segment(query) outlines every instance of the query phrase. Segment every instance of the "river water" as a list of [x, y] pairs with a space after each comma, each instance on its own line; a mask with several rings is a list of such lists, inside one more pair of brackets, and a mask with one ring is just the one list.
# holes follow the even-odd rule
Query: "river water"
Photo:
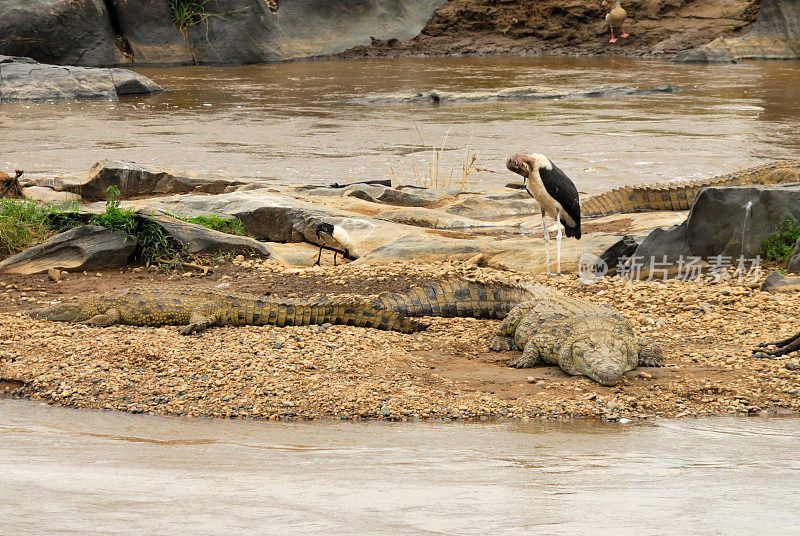
[[[320, 183], [389, 178], [388, 162], [406, 182], [413, 182], [412, 164], [427, 169], [424, 147], [444, 146], [442, 170], [457, 168], [466, 156], [476, 153], [478, 166], [497, 172], [477, 172], [468, 177], [473, 189], [503, 184], [515, 178], [503, 166], [509, 152], [542, 152], [563, 167], [584, 192], [602, 191], [619, 185], [711, 176], [776, 159], [800, 156], [800, 62], [747, 62], [737, 65], [671, 65], [660, 61], [626, 58], [540, 58], [441, 58], [323, 62], [227, 67], [185, 67], [137, 69], [169, 90], [163, 94], [117, 101], [12, 103], [0, 104], [1, 168], [21, 167], [32, 176], [82, 171], [101, 158], [124, 159], [160, 166], [292, 183]], [[496, 90], [514, 86], [541, 85], [564, 89], [584, 89], [610, 83], [645, 88], [668, 84], [691, 91], [623, 97], [540, 101], [493, 101], [476, 103], [354, 104], [349, 100], [369, 94], [437, 89], [451, 91]]]
[[148, 535], [196, 534], [473, 535], [661, 535], [666, 534], [795, 535], [800, 525], [800, 499], [796, 490], [800, 477], [800, 418], [737, 418], [621, 423], [576, 422], [566, 423], [279, 423], [259, 421], [198, 420], [67, 409], [22, 401], [0, 400], [0, 514], [1, 534]]

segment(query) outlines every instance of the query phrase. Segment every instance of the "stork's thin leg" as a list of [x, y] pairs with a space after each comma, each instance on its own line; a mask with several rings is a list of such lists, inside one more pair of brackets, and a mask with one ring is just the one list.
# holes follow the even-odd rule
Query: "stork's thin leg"
[[546, 221], [546, 214], [544, 210], [542, 210], [542, 220], [544, 237], [544, 241], [546, 257], [546, 263], [547, 275], [549, 276], [553, 275], [550, 270], [549, 255], [549, 234]]
[[556, 274], [561, 275], [560, 260], [560, 252], [562, 237], [562, 232], [560, 218], [560, 214], [557, 214], [557, 235], [556, 239], [557, 247], [557, 269]]
[[314, 266], [320, 266], [321, 264], [321, 256], [323, 249], [323, 248], [321, 245], [320, 248], [318, 258], [316, 262], [315, 261]]
[[610, 43], [614, 43], [618, 40], [614, 37], [614, 29], [612, 26], [611, 31], [611, 36], [612, 36], [610, 40], [609, 41]]
[[338, 250], [335, 250], [334, 255], [334, 260], [333, 258], [334, 266], [338, 265], [337, 264], [336, 260], [337, 258]]

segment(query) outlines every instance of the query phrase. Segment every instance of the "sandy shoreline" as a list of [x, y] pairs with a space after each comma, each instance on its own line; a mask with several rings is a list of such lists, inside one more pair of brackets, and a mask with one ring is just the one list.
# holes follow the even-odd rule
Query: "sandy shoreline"
[[269, 292], [289, 297], [339, 293], [370, 294], [403, 288], [422, 281], [461, 275], [520, 276], [458, 262], [417, 265], [396, 263], [379, 267], [338, 266], [312, 269], [280, 266], [270, 262], [246, 261], [242, 266], [229, 264], [204, 277], [122, 270], [93, 274], [72, 274], [58, 284], [42, 276], [0, 276], [0, 291], [7, 297], [0, 311], [0, 378], [15, 395], [67, 406], [174, 415], [272, 419], [459, 419], [627, 419], [745, 414], [797, 413], [800, 409], [800, 371], [792, 370], [798, 356], [769, 360], [751, 358], [749, 349], [759, 342], [788, 335], [800, 326], [800, 293], [770, 294], [747, 286], [674, 281], [630, 283], [612, 279], [586, 286], [570, 274], [550, 279], [526, 276], [577, 296], [611, 304], [628, 316], [638, 333], [658, 340], [664, 348], [667, 368], [636, 368], [616, 387], [603, 387], [584, 377], [569, 377], [553, 365], [513, 370], [504, 364], [515, 352], [493, 353], [486, 348], [497, 321], [433, 318], [429, 330], [413, 335], [341, 326], [215, 328], [199, 336], [181, 337], [173, 327], [143, 328], [124, 326], [96, 328], [31, 320], [22, 313], [38, 304], [97, 289], [160, 283], [207, 286], [229, 283], [232, 290]]

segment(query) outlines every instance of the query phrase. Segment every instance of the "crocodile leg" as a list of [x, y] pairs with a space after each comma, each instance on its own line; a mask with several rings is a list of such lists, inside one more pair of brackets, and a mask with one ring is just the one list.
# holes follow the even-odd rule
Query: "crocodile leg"
[[639, 353], [638, 362], [638, 366], [657, 367], [663, 367], [663, 351], [658, 344], [647, 338], [641, 338], [637, 340]]
[[537, 364], [546, 362], [541, 357], [538, 349], [533, 341], [528, 341], [520, 357], [513, 360], [509, 361], [508, 365], [511, 367], [520, 368], [530, 368]]
[[119, 324], [120, 318], [120, 313], [118, 309], [114, 308], [110, 308], [105, 313], [96, 315], [81, 323], [93, 326], [104, 327]]
[[519, 324], [526, 315], [535, 305], [533, 302], [524, 302], [514, 307], [503, 320], [498, 327], [495, 335], [490, 342], [489, 348], [494, 351], [502, 351], [515, 349], [514, 335]]
[[798, 334], [783, 340], [772, 343], [762, 343], [758, 345], [761, 348], [774, 345], [777, 349], [770, 351], [765, 351], [758, 349], [753, 349], [754, 357], [779, 357], [796, 351], [800, 351], [800, 332]]
[[179, 333], [183, 335], [188, 335], [196, 332], [200, 332], [217, 323], [218, 320], [217, 315], [208, 315], [196, 310], [192, 311], [189, 324], [180, 328]]

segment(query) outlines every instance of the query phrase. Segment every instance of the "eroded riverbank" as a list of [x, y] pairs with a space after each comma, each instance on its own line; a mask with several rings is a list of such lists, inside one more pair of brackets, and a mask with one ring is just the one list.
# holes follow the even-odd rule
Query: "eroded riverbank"
[[[40, 304], [96, 289], [174, 281], [185, 286], [189, 277], [126, 271], [84, 275], [74, 274], [56, 284], [41, 276], [2, 276], [6, 299], [0, 329], [0, 378], [25, 382], [21, 395], [68, 406], [110, 409], [139, 413], [273, 419], [479, 419], [490, 418], [533, 419], [682, 417], [733, 414], [796, 413], [800, 408], [800, 372], [795, 367], [797, 357], [768, 360], [750, 358], [750, 349], [758, 343], [787, 336], [800, 322], [800, 293], [772, 294], [737, 284], [701, 284], [681, 281], [626, 283], [610, 280], [585, 286], [569, 274], [553, 279], [528, 276], [572, 294], [615, 306], [629, 319], [638, 333], [658, 340], [664, 348], [667, 368], [636, 368], [616, 387], [603, 387], [584, 377], [569, 377], [553, 365], [511, 370], [505, 364], [516, 352], [490, 353], [486, 345], [498, 322], [472, 319], [432, 319], [430, 329], [413, 335], [341, 326], [215, 328], [199, 336], [183, 337], [174, 328], [90, 327], [30, 320], [21, 312]], [[295, 268], [267, 262], [246, 261], [203, 277], [192, 276], [194, 284], [291, 297], [338, 294], [370, 294], [403, 288], [419, 282], [463, 275], [491, 275], [499, 272], [464, 263], [394, 264], [378, 267], [345, 266], [320, 268]]]

